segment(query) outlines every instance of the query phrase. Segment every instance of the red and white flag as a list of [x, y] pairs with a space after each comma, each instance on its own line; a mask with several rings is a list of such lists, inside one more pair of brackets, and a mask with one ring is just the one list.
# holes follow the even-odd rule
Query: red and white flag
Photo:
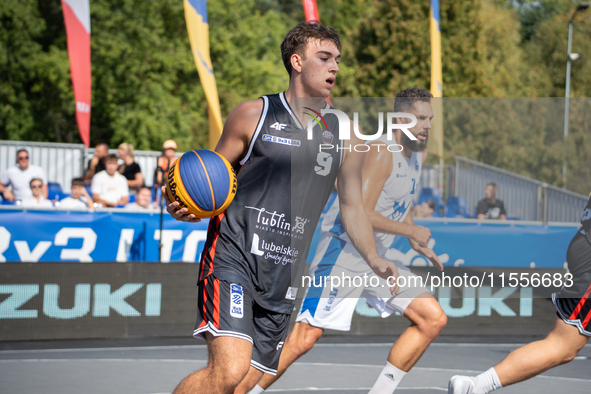
[[62, 4], [65, 22], [67, 37], [67, 46], [70, 64], [70, 70], [76, 106], [76, 119], [80, 135], [84, 144], [89, 148], [90, 140], [90, 119], [91, 97], [91, 68], [90, 35], [90, 21], [89, 0], [61, 0]]

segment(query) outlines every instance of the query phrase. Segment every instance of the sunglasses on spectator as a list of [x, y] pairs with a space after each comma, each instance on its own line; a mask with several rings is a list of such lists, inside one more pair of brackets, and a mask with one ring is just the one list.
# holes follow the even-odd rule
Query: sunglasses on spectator
[[28, 156], [24, 157], [25, 156], [20, 156], [22, 157], [18, 157], [17, 160], [28, 160], [29, 158]]
[[42, 188], [42, 185], [31, 185], [31, 187], [30, 185], [31, 189], [40, 188]]

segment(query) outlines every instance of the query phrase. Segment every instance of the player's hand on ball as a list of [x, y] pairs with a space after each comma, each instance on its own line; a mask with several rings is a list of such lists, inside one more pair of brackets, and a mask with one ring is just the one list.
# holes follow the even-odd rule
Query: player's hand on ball
[[413, 240], [419, 244], [424, 247], [427, 247], [428, 242], [431, 236], [431, 233], [429, 229], [425, 227], [417, 225], [416, 226], [415, 224], [413, 233], [411, 237]]
[[380, 277], [386, 280], [390, 289], [392, 295], [397, 295], [400, 291], [397, 280], [399, 275], [398, 269], [394, 263], [390, 261], [381, 258], [377, 258], [370, 263], [370, 266], [375, 273]]
[[179, 209], [180, 204], [177, 201], [171, 202], [167, 194], [166, 186], [161, 186], [162, 195], [165, 199], [167, 212], [174, 218], [179, 221], [188, 222], [199, 222], [202, 220], [195, 217], [195, 215], [189, 213], [187, 208], [183, 208]]

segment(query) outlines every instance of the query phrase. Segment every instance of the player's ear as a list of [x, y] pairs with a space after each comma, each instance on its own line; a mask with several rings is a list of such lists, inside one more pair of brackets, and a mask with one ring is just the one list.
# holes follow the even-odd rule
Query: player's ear
[[292, 69], [298, 73], [301, 73], [303, 66], [303, 58], [299, 55], [297, 54], [293, 54], [290, 59], [291, 63]]

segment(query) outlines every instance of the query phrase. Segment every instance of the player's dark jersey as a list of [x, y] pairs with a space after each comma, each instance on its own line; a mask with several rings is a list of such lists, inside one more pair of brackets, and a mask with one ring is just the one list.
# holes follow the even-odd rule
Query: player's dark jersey
[[[308, 132], [294, 115], [283, 93], [262, 97], [264, 104], [261, 116], [245, 157], [241, 160], [237, 178], [238, 187], [234, 200], [225, 212], [211, 219], [205, 248], [202, 254], [199, 281], [212, 274], [219, 279], [243, 285], [251, 291], [257, 304], [266, 309], [282, 313], [292, 313], [295, 300], [296, 292], [311, 243], [312, 237], [322, 210], [332, 190], [342, 159], [342, 141], [339, 137], [337, 117], [331, 114], [323, 115], [326, 121], [314, 126], [311, 140], [308, 139]], [[324, 145], [320, 151], [320, 144], [331, 144], [333, 148]]]

